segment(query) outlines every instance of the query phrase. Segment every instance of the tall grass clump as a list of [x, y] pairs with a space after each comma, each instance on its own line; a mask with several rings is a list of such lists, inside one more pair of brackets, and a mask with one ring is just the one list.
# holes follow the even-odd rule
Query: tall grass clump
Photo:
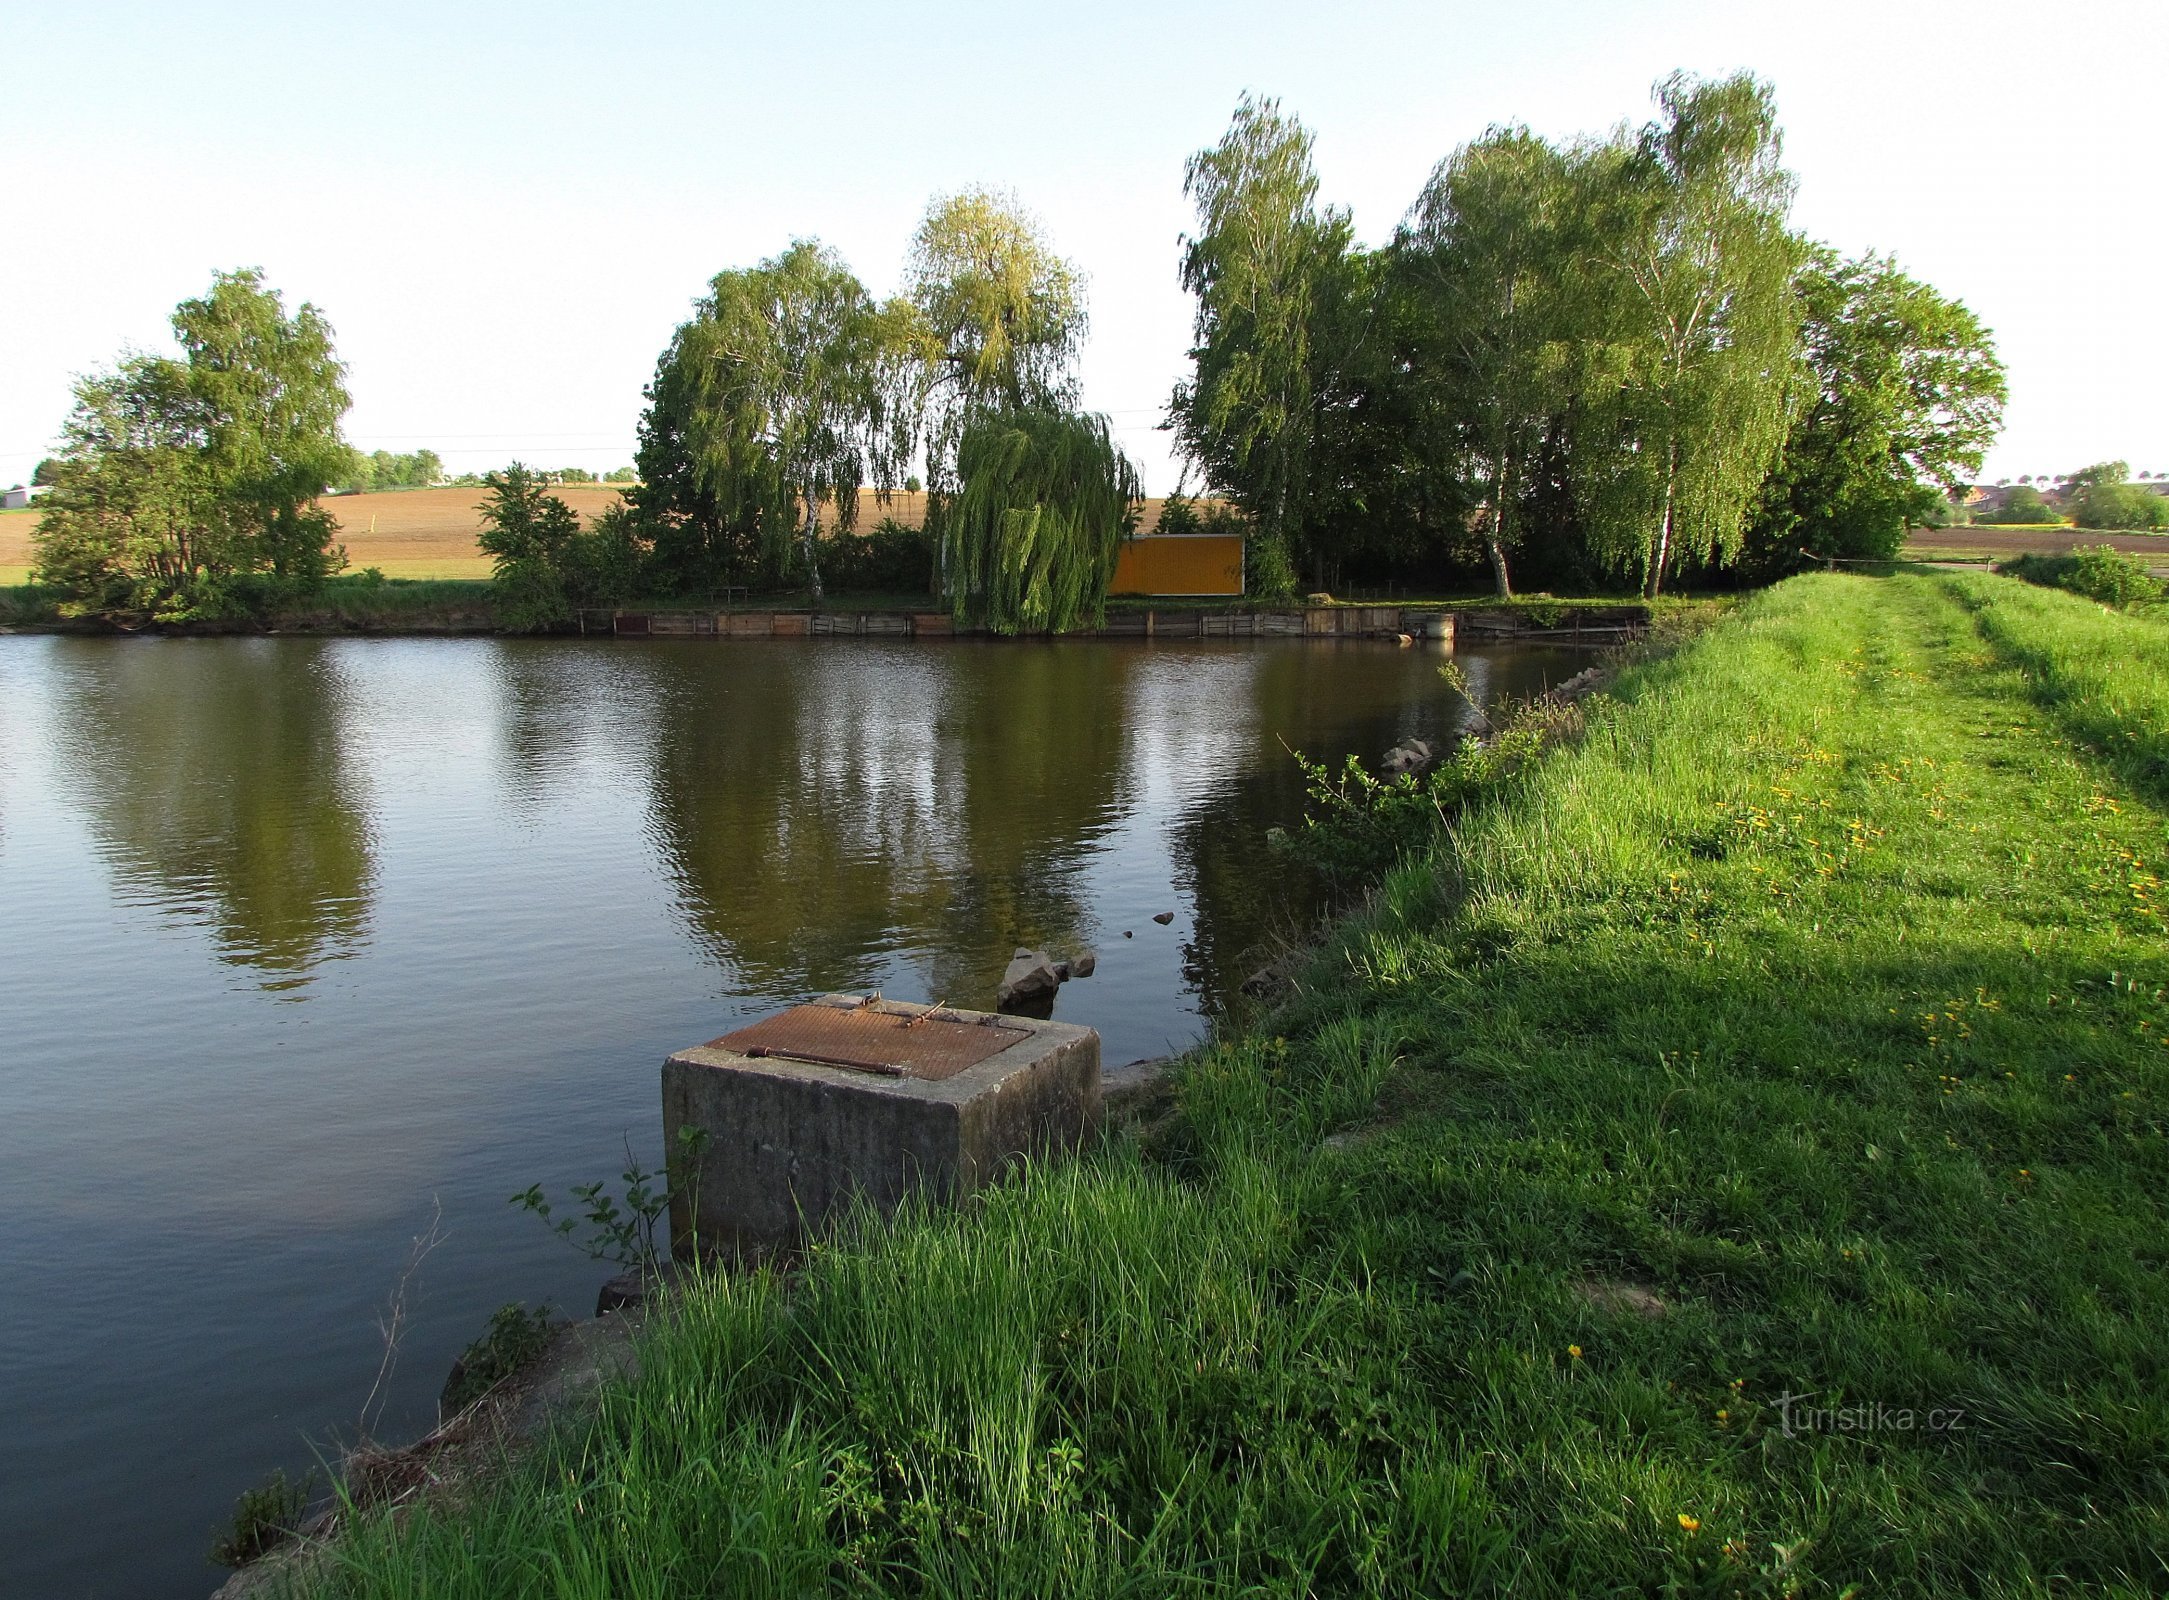
[[1668, 655], [1624, 672], [1582, 733], [1403, 859], [1319, 953], [1291, 1000], [1182, 1062], [1173, 1125], [1064, 1166], [1027, 1171], [962, 1211], [860, 1219], [789, 1273], [721, 1274], [684, 1292], [643, 1338], [640, 1374], [537, 1452], [461, 1499], [358, 1520], [315, 1586], [330, 1594], [1701, 1595], [2160, 1593], [2169, 1583], [2169, 1254], [2169, 959], [2153, 875], [2169, 817], [2125, 755], [2074, 737], [2052, 680], [2152, 711], [2135, 620], [2018, 583], [1813, 575], [1770, 590]]
[[0, 585], [0, 626], [23, 626], [54, 623], [60, 619], [61, 590], [35, 584]]
[[427, 623], [456, 626], [493, 626], [498, 620], [499, 596], [493, 579], [387, 579], [372, 568], [359, 573], [328, 580], [317, 589], [306, 607], [306, 616], [361, 627], [396, 627]]

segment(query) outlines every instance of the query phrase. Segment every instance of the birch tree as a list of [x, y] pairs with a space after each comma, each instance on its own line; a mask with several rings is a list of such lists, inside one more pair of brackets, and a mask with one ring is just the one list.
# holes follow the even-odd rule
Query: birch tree
[[1739, 551], [1747, 518], [1782, 449], [1798, 373], [1800, 311], [1791, 284], [1804, 247], [1785, 227], [1794, 185], [1783, 167], [1770, 87], [1745, 74], [1708, 84], [1677, 73], [1656, 88], [1661, 117], [1581, 166], [1588, 213], [1598, 230], [1592, 264], [1605, 278], [1614, 303], [1604, 355], [1582, 379], [1582, 449], [1591, 533], [1603, 554], [1641, 569], [1645, 593], [1654, 596], [1681, 560], [1723, 561]]
[[927, 421], [925, 443], [930, 486], [937, 496], [954, 488], [957, 448], [969, 419], [986, 412], [1071, 408], [1077, 397], [1075, 364], [1088, 325], [1080, 273], [1053, 249], [1038, 225], [1013, 197], [984, 188], [935, 199], [915, 234], [907, 269], [906, 295], [915, 310]]
[[1530, 465], [1569, 398], [1575, 289], [1572, 208], [1566, 157], [1524, 127], [1494, 128], [1438, 165], [1400, 232], [1394, 254], [1396, 271], [1424, 310], [1406, 381], [1429, 401], [1418, 409], [1419, 449], [1439, 473], [1462, 476], [1479, 499], [1483, 541], [1498, 595], [1512, 595], [1509, 555], [1520, 539], [1519, 503], [1526, 490]]
[[1361, 336], [1362, 319], [1331, 318], [1325, 299], [1339, 282], [1361, 279], [1345, 271], [1353, 240], [1346, 212], [1318, 208], [1311, 133], [1270, 99], [1243, 97], [1221, 142], [1191, 157], [1183, 188], [1197, 209], [1197, 232], [1184, 238], [1180, 281], [1196, 297], [1192, 377], [1174, 389], [1167, 416], [1185, 455], [1202, 469], [1208, 482], [1244, 508], [1265, 540], [1307, 556], [1315, 573], [1319, 552], [1309, 546], [1306, 518], [1321, 393], [1330, 390], [1339, 351], [1319, 337], [1329, 319], [1349, 338]]

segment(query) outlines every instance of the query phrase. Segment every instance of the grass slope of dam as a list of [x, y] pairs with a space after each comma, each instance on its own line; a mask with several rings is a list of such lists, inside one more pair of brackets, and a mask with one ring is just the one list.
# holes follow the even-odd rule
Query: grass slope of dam
[[796, 1277], [730, 1277], [691, 1294], [646, 1338], [643, 1371], [593, 1418], [452, 1506], [361, 1519], [314, 1582], [334, 1595], [1046, 1594], [2143, 1594], [2169, 1584], [2169, 1216], [2169, 981], [2158, 879], [2169, 816], [2169, 625], [1993, 577], [1814, 577], [1766, 591], [1681, 649], [1628, 670], [1585, 734], [1390, 876], [1279, 1013], [1185, 1061], [1174, 1129], [1008, 1185], [964, 1214], [909, 1217], [819, 1249]]

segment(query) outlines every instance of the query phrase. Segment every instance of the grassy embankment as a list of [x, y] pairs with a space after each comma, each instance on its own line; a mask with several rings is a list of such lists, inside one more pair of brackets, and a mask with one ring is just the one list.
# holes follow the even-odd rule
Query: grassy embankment
[[1679, 653], [1629, 671], [1584, 738], [1387, 881], [1283, 1012], [1183, 1065], [1180, 1123], [1150, 1155], [1129, 1143], [1006, 1187], [963, 1216], [917, 1216], [818, 1251], [794, 1280], [743, 1275], [694, 1293], [647, 1341], [642, 1374], [597, 1416], [452, 1512], [363, 1520], [344, 1542], [329, 1589], [363, 1595], [949, 1593], [2156, 1593], [2169, 1579], [2169, 1386], [2164, 1369], [2169, 1003], [2157, 871], [2169, 798], [2169, 629], [2002, 579], [1810, 577], [1762, 595]]

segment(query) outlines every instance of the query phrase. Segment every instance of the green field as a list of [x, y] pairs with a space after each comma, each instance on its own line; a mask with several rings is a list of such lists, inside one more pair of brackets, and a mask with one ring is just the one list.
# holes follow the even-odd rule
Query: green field
[[1678, 651], [1628, 671], [1583, 738], [1398, 871], [1320, 956], [1298, 1001], [1184, 1063], [1175, 1128], [1012, 1184], [961, 1216], [916, 1216], [819, 1250], [795, 1277], [736, 1276], [688, 1296], [599, 1415], [453, 1510], [360, 1519], [324, 1589], [366, 1595], [965, 1594], [2153, 1594], [2169, 1583], [2168, 974], [2157, 876], [2169, 826], [2169, 628], [1989, 576], [1811, 577], [1763, 593]]

